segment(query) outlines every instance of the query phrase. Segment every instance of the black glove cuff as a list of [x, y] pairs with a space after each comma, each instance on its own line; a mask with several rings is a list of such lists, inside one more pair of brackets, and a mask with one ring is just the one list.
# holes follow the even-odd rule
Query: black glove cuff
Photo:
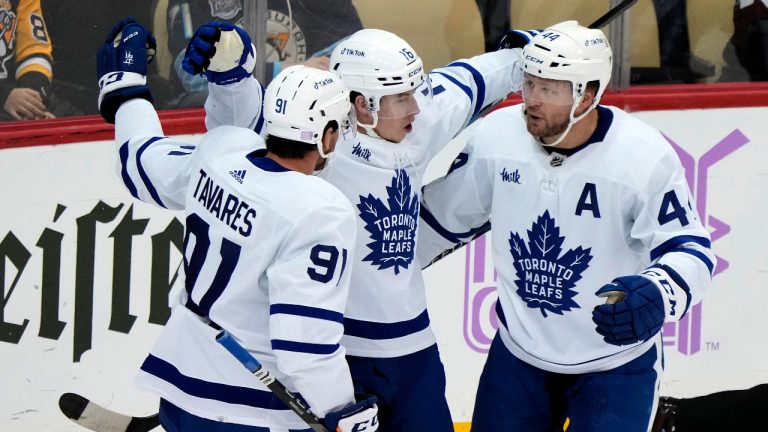
[[99, 108], [101, 115], [107, 123], [114, 124], [116, 112], [123, 103], [133, 99], [140, 98], [144, 99], [152, 103], [153, 99], [151, 92], [148, 86], [144, 85], [142, 86], [134, 86], [116, 90], [105, 95]]

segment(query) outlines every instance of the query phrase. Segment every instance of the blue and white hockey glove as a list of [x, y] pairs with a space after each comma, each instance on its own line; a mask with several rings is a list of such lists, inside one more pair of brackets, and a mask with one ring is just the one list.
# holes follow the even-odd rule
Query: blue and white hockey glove
[[665, 303], [659, 286], [651, 278], [639, 275], [618, 277], [610, 284], [605, 285], [596, 292], [599, 297], [608, 297], [606, 304], [599, 305], [592, 311], [593, 321], [597, 326], [596, 330], [606, 342], [615, 345], [627, 345], [648, 340], [659, 332], [665, 320]]
[[498, 40], [496, 47], [497, 47], [497, 51], [502, 49], [521, 48], [525, 46], [531, 41], [533, 37], [540, 33], [541, 31], [536, 29], [528, 30], [523, 30], [511, 29], [506, 31]]
[[183, 70], [192, 75], [204, 73], [209, 82], [221, 85], [235, 83], [252, 75], [256, 62], [256, 51], [247, 32], [241, 28], [230, 23], [213, 21], [199, 27], [188, 44], [182, 64]]
[[337, 411], [327, 413], [324, 419], [324, 423], [328, 431], [345, 432], [373, 432], [377, 431], [379, 427], [377, 415], [378, 409], [375, 395], [370, 397]]
[[150, 90], [146, 83], [147, 68], [156, 51], [156, 42], [151, 33], [134, 19], [130, 17], [121, 21], [113, 27], [97, 54], [97, 74], [100, 91], [98, 101], [99, 110], [103, 118], [109, 123], [114, 123], [115, 114], [122, 103], [135, 98], [142, 98], [152, 102], [152, 98]]

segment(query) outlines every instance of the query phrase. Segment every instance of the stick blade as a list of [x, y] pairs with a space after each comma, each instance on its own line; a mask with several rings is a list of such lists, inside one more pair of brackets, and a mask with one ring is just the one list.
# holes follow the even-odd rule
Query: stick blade
[[74, 422], [83, 427], [93, 431], [102, 432], [146, 432], [153, 429], [159, 425], [159, 415], [157, 414], [145, 417], [133, 417], [115, 412], [102, 407], [75, 393], [63, 393], [59, 399], [59, 407], [63, 414]]

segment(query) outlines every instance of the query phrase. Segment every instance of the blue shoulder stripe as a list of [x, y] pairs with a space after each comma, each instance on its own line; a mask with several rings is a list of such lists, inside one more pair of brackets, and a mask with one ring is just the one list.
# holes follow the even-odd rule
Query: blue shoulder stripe
[[254, 130], [257, 134], [261, 135], [262, 130], [264, 122], [263, 107], [263, 103], [265, 94], [265, 90], [263, 86], [259, 86], [261, 87], [261, 97], [262, 103], [261, 108], [259, 111], [258, 118]]
[[134, 183], [128, 174], [127, 167], [128, 156], [129, 150], [128, 145], [129, 141], [126, 141], [120, 146], [119, 151], [119, 155], [121, 166], [121, 175], [123, 182], [129, 191], [129, 192], [134, 198], [139, 199], [138, 192], [136, 187]]
[[139, 174], [147, 189], [150, 194], [157, 204], [165, 208], [167, 208], [162, 201], [159, 196], [156, 189], [152, 183], [145, 170], [141, 162], [141, 158], [144, 152], [153, 143], [166, 137], [153, 137], [146, 142], [141, 146], [137, 152], [136, 157], [136, 161]]
[[289, 410], [287, 406], [275, 398], [272, 392], [251, 388], [235, 386], [207, 381], [197, 378], [184, 375], [173, 364], [150, 354], [141, 366], [142, 370], [171, 384], [186, 394], [196, 397], [215, 400], [231, 404], [236, 404], [264, 409], [279, 410]]
[[320, 344], [301, 342], [273, 339], [271, 342], [272, 349], [286, 351], [307, 353], [312, 354], [328, 355], [337, 351], [341, 345], [337, 344]]
[[343, 313], [341, 313], [325, 309], [307, 306], [291, 304], [272, 304], [270, 307], [270, 315], [280, 314], [284, 314], [300, 316], [319, 319], [341, 323], [343, 323], [344, 319]]
[[485, 82], [481, 73], [471, 65], [465, 62], [455, 62], [448, 65], [447, 67], [462, 67], [470, 72], [477, 88], [477, 99], [473, 113], [472, 118], [476, 117], [484, 107], [485, 101], [484, 103], [486, 88]]

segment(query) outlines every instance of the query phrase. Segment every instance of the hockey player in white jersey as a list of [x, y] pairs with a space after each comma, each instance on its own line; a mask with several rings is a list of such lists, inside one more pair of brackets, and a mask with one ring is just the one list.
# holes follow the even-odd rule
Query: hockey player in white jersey
[[[220, 329], [227, 330], [291, 391], [306, 401], [330, 431], [376, 431], [376, 407], [373, 398], [355, 403], [352, 382], [341, 341], [349, 280], [348, 262], [354, 251], [355, 226], [353, 208], [340, 191], [312, 174], [319, 161], [333, 150], [339, 136], [355, 130], [348, 90], [335, 74], [303, 66], [288, 67], [272, 81], [265, 94], [267, 142], [250, 129], [224, 126], [208, 131], [196, 146], [165, 137], [145, 84], [147, 51], [155, 41], [141, 25], [129, 19], [117, 25], [98, 54], [101, 114], [115, 123], [121, 178], [132, 194], [143, 201], [186, 213], [184, 246], [186, 290], [140, 370], [137, 383], [161, 396], [160, 417], [163, 428], [170, 432], [195, 430], [262, 432], [296, 430], [309, 431], [308, 426], [214, 340]], [[238, 37], [235, 29], [223, 32], [216, 38]], [[229, 57], [228, 49], [219, 49], [217, 56]]]
[[[425, 289], [420, 264], [415, 255], [418, 232], [421, 182], [429, 161], [486, 107], [520, 88], [512, 77], [519, 71], [520, 49], [506, 49], [455, 62], [426, 74], [421, 59], [407, 42], [390, 32], [365, 28], [338, 44], [331, 55], [331, 71], [339, 74], [352, 93], [360, 133], [353, 139], [342, 140], [327, 167], [320, 175], [341, 190], [356, 208], [358, 233], [355, 253], [351, 260], [350, 298], [345, 315], [343, 344], [346, 348], [356, 393], [377, 395], [381, 421], [388, 431], [454, 431], [445, 395], [445, 375], [426, 307]], [[225, 114], [208, 112], [209, 118], [225, 118], [232, 112], [242, 114], [246, 107], [217, 105]], [[255, 80], [244, 80], [236, 85], [243, 88], [242, 95], [254, 92]], [[215, 88], [209, 88], [212, 97], [217, 97]], [[230, 102], [238, 99], [218, 98]]]
[[523, 104], [494, 111], [473, 131], [466, 147], [445, 177], [434, 181], [424, 188], [422, 214], [428, 223], [423, 226], [418, 253], [422, 260], [429, 260], [450, 245], [468, 239], [470, 231], [492, 219], [492, 245], [499, 298], [496, 309], [500, 325], [492, 345], [478, 387], [472, 425], [472, 431], [541, 431], [568, 430], [598, 432], [650, 430], [662, 368], [661, 326], [681, 319], [710, 286], [715, 259], [710, 249], [710, 237], [699, 221], [681, 164], [672, 148], [659, 132], [618, 108], [597, 105], [611, 77], [612, 51], [603, 32], [568, 21], [542, 31], [524, 49]]

